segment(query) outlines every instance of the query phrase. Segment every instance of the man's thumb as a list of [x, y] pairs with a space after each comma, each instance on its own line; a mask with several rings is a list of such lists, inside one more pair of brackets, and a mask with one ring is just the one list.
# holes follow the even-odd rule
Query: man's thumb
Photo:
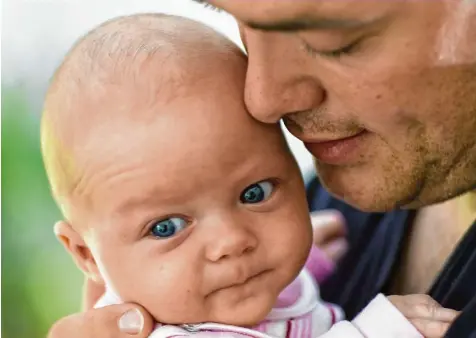
[[126, 333], [132, 335], [136, 335], [140, 334], [144, 331], [145, 319], [145, 314], [138, 308], [132, 308], [121, 314], [117, 322], [120, 332]]
[[50, 331], [48, 338], [133, 338], [145, 338], [149, 336], [153, 328], [153, 321], [151, 316], [141, 307], [135, 304], [120, 304], [92, 310], [67, 317], [57, 322]]

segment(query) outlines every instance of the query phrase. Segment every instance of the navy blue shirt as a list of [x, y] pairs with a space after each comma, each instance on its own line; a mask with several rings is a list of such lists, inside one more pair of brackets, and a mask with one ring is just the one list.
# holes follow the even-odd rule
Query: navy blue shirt
[[[402, 210], [396, 210], [384, 213], [369, 213], [360, 211], [331, 196], [327, 192], [320, 184], [319, 180], [315, 178], [308, 184], [307, 194], [310, 211], [325, 209], [336, 209], [343, 213], [347, 221], [348, 227], [348, 238], [350, 245], [349, 251], [339, 264], [338, 270], [321, 286], [321, 296], [327, 301], [338, 304], [343, 307], [349, 320], [357, 314], [379, 293], [388, 294], [389, 285], [400, 257], [406, 236], [411, 230], [416, 211]], [[476, 221], [466, 234], [454, 251], [428, 293], [433, 298], [445, 307], [463, 311], [447, 333], [446, 338], [476, 338]]]

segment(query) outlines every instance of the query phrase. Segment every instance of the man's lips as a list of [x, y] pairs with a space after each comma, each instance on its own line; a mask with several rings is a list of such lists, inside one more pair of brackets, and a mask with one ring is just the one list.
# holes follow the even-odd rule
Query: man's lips
[[352, 136], [336, 139], [311, 141], [305, 140], [304, 143], [305, 147], [321, 162], [336, 165], [342, 165], [350, 163], [359, 157], [359, 155], [363, 149], [363, 143], [369, 138], [370, 134], [368, 131], [364, 130]]

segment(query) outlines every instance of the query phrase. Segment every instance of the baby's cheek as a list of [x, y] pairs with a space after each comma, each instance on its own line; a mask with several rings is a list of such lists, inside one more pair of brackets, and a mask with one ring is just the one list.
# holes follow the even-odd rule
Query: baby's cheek
[[303, 259], [305, 262], [310, 251], [313, 239], [312, 228], [308, 219], [310, 217], [306, 215], [307, 218], [303, 217], [297, 217], [294, 219], [290, 219], [287, 228], [287, 233], [283, 235], [285, 243], [283, 245], [282, 249], [284, 254], [292, 261], [294, 260], [296, 264], [304, 264]]
[[[299, 218], [297, 217], [288, 224], [288, 229], [293, 229], [293, 231], [288, 231], [287, 235], [285, 236], [279, 249], [276, 254], [279, 258], [279, 263], [278, 268], [280, 269], [284, 279], [289, 283], [295, 279], [304, 266], [308, 258], [312, 244], [312, 229], [307, 218]], [[277, 250], [276, 246], [274, 249]]]
[[[145, 306], [158, 322], [171, 324], [190, 323], [194, 323], [206, 321], [206, 309], [203, 298], [198, 296], [197, 293], [184, 286], [183, 283], [174, 287], [178, 291], [158, 292], [155, 296], [156, 301], [146, 300], [147, 304]], [[168, 290], [173, 290], [173, 287]]]
[[173, 269], [158, 269], [147, 272], [148, 276], [143, 284], [137, 286], [141, 289], [137, 294], [137, 302], [145, 307], [153, 316], [158, 322], [171, 324], [182, 323], [199, 322], [206, 313], [203, 297], [199, 294], [198, 285], [199, 277], [177, 272]]

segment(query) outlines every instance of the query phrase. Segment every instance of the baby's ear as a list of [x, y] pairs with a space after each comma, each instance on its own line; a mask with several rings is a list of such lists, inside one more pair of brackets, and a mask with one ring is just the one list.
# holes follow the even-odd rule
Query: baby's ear
[[58, 221], [54, 227], [54, 232], [58, 239], [72, 256], [77, 266], [85, 273], [87, 277], [100, 284], [104, 284], [104, 283], [92, 253], [81, 235], [68, 223], [64, 221]]

